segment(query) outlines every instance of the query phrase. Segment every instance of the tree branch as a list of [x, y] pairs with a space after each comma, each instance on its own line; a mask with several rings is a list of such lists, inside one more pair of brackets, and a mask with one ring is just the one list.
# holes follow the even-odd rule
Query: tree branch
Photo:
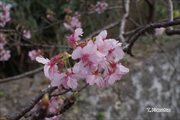
[[30, 104], [26, 106], [23, 110], [11, 117], [9, 117], [9, 120], [18, 120], [22, 117], [28, 112], [32, 109], [33, 109], [33, 108], [42, 98], [45, 94], [51, 94], [55, 89], [56, 91], [57, 87], [50, 87], [40, 93], [34, 98]]
[[168, 21], [173, 21], [173, 4], [172, 0], [166, 0], [167, 4], [167, 9], [168, 17]]
[[124, 0], [123, 3], [124, 3], [123, 8], [124, 6], [124, 14], [121, 20], [121, 23], [119, 33], [119, 37], [122, 42], [125, 42], [125, 39], [123, 35], [125, 30], [126, 24], [127, 19], [129, 15], [130, 4], [130, 0]]
[[133, 56], [132, 51], [131, 51], [134, 44], [142, 34], [151, 29], [159, 28], [164, 27], [166, 28], [167, 27], [171, 26], [180, 25], [180, 19], [175, 20], [170, 22], [169, 21], [156, 23], [149, 24], [143, 27], [142, 27], [136, 32], [132, 35], [131, 36], [126, 42], [128, 43], [126, 43], [127, 47], [125, 49], [126, 52], [132, 56]]
[[165, 31], [167, 35], [180, 35], [180, 29], [177, 29], [169, 30], [168, 29]]
[[2, 79], [0, 79], [0, 84], [1, 84], [12, 81], [18, 80], [24, 77], [32, 75], [39, 72], [43, 70], [43, 67], [39, 67], [41, 68], [38, 68], [34, 70], [27, 72], [24, 73], [16, 76], [6, 78]]

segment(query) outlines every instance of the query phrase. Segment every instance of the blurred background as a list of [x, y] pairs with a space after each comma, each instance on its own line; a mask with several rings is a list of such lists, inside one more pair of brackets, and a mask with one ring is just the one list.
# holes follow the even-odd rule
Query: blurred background
[[[50, 58], [60, 52], [69, 50], [67, 43], [67, 36], [71, 34], [76, 27], [82, 27], [84, 31], [83, 38], [90, 37], [105, 29], [108, 29], [108, 37], [119, 39], [119, 25], [124, 13], [123, 0], [111, 0], [99, 1], [101, 2], [105, 2], [104, 6], [99, 8], [97, 4], [98, 0], [40, 0], [0, 0], [0, 17], [3, 10], [1, 6], [2, 3], [11, 6], [9, 11], [10, 19], [5, 25], [0, 25], [0, 42], [5, 41], [0, 50], [0, 57], [3, 57], [2, 50], [11, 51], [7, 60], [0, 59], [0, 79], [5, 80], [9, 77], [20, 75], [30, 71], [36, 70], [38, 71], [25, 77], [7, 82], [0, 83], [0, 116], [7, 115], [20, 110], [41, 90], [47, 87], [48, 81], [40, 70], [42, 66], [33, 59], [33, 56], [40, 55]], [[140, 37], [133, 48], [134, 58], [127, 54], [122, 62], [130, 69], [130, 73], [126, 75], [123, 79], [111, 87], [103, 89], [96, 88], [96, 86], [90, 87], [82, 91], [76, 103], [72, 108], [62, 115], [62, 120], [133, 120], [176, 120], [180, 119], [180, 35], [175, 35], [169, 36], [165, 34], [158, 36], [155, 35], [155, 31], [151, 30]], [[167, 20], [167, 3], [163, 0], [131, 0], [130, 5], [129, 16], [127, 21], [124, 35], [128, 38], [128, 33], [141, 26], [156, 22]], [[173, 13], [175, 19], [180, 17], [180, 0], [173, 0]], [[147, 107], [166, 108], [171, 109], [171, 112], [167, 112], [151, 113], [147, 112]]]

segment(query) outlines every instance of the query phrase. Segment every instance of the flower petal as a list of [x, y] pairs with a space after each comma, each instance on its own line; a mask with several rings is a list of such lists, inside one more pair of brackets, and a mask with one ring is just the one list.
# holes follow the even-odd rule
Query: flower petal
[[76, 60], [77, 59], [81, 57], [82, 49], [81, 47], [77, 47], [73, 52], [72, 55], [72, 59]]
[[43, 64], [47, 64], [50, 60], [41, 56], [37, 56], [39, 57], [36, 57], [36, 61]]

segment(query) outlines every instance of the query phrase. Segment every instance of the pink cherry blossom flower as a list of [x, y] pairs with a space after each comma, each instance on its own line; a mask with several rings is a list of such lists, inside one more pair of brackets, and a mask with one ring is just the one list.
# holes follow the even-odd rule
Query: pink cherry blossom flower
[[92, 85], [97, 84], [97, 85], [101, 84], [102, 80], [103, 82], [103, 77], [101, 73], [97, 70], [96, 71], [88, 75], [87, 74], [86, 81], [89, 85]]
[[108, 6], [108, 4], [106, 2], [102, 1], [103, 2], [98, 1], [95, 7], [95, 11], [100, 14], [106, 10]]
[[120, 43], [117, 41], [113, 39], [107, 39], [106, 41], [110, 48], [108, 51], [108, 56], [107, 54], [106, 58], [111, 61], [112, 60], [118, 61], [122, 59], [124, 57], [124, 53], [121, 47], [121, 43]]
[[118, 61], [124, 57], [124, 53], [121, 47], [121, 43], [120, 43], [114, 39], [106, 39], [107, 35], [107, 31], [102, 31], [96, 38], [95, 44], [96, 44], [98, 48], [98, 52], [99, 51], [104, 55], [105, 55], [108, 60], [112, 60], [115, 59], [115, 61]]
[[36, 58], [36, 57], [41, 55], [41, 50], [40, 49], [38, 50], [33, 50], [29, 51], [28, 56], [29, 56], [31, 60], [35, 60]]
[[10, 59], [11, 55], [10, 56], [10, 51], [8, 50], [1, 50], [0, 53], [0, 61], [6, 61]]
[[55, 113], [59, 111], [60, 104], [61, 106], [63, 104], [63, 100], [58, 97], [52, 97], [49, 102], [48, 111], [51, 113]]
[[80, 35], [81, 37], [83, 33], [82, 28], [77, 28], [73, 34], [67, 37], [68, 41], [68, 43], [71, 47], [75, 47], [77, 45], [77, 41], [81, 40], [80, 39]]
[[58, 88], [61, 84], [62, 85], [66, 88], [70, 88], [75, 89], [77, 88], [77, 79], [76, 74], [74, 74], [71, 68], [67, 69], [67, 71], [65, 72], [59, 72], [58, 70], [57, 63], [60, 58], [58, 57], [60, 56], [56, 56], [50, 60], [48, 59], [43, 58], [42, 56], [38, 56], [37, 58], [36, 56], [36, 61], [41, 62], [39, 63], [45, 64], [44, 69], [44, 73], [47, 78], [51, 80], [51, 85], [53, 86], [57, 86]]
[[44, 64], [44, 73], [46, 77], [52, 81], [58, 79], [59, 79], [59, 73], [57, 64], [59, 57], [60, 56], [56, 56], [50, 60], [46, 58], [41, 57], [43, 56], [38, 56], [37, 58], [36, 56], [36, 61], [40, 63]]
[[105, 79], [105, 82], [106, 80], [109, 85], [115, 84], [114, 83], [114, 82], [121, 79], [123, 75], [129, 72], [129, 69], [120, 64], [114, 63], [111, 65], [112, 68], [109, 72]]
[[30, 30], [23, 30], [22, 36], [26, 39], [31, 39], [32, 35]]
[[72, 19], [70, 23], [70, 24], [72, 27], [73, 28], [77, 28], [81, 27], [81, 23], [77, 17], [72, 17]]
[[7, 24], [6, 23], [10, 21], [11, 20], [10, 15], [10, 11], [11, 5], [10, 4], [6, 4], [1, 1], [0, 2], [0, 26], [3, 27]]
[[81, 60], [84, 64], [88, 65], [92, 65], [92, 64], [100, 62], [102, 57], [102, 53], [101, 55], [100, 52], [97, 51], [97, 47], [93, 42], [91, 39], [87, 44], [87, 45], [82, 48], [83, 47], [78, 47], [73, 51], [72, 55], [72, 59], [77, 60], [75, 59], [80, 59], [80, 62]]
[[59, 79], [57, 79], [53, 81], [52, 80], [52, 84], [51, 82], [52, 86], [56, 86], [60, 83], [61, 84], [66, 88], [69, 88], [76, 89], [78, 84], [77, 81], [77, 75], [74, 73], [73, 72], [71, 68], [70, 68], [68, 69], [67, 70], [67, 71], [60, 74]]
[[107, 36], [107, 31], [105, 30], [103, 31], [98, 35], [96, 37], [95, 45], [96, 43], [98, 50], [99, 51], [106, 56], [108, 53], [108, 52], [111, 48], [111, 47], [108, 42], [105, 41], [105, 40]]
[[80, 28], [81, 27], [81, 23], [79, 19], [79, 14], [78, 16], [76, 15], [72, 17], [71, 16], [70, 20], [68, 20], [64, 23], [64, 27], [68, 30], [73, 31], [77, 28]]

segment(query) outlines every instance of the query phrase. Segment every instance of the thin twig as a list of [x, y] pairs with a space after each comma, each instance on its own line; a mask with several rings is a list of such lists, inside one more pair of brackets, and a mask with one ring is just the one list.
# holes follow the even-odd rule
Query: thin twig
[[72, 91], [72, 89], [67, 89], [64, 91], [59, 93], [55, 93], [49, 96], [52, 97], [63, 95], [69, 92], [70, 91]]
[[40, 44], [36, 43], [38, 44], [34, 43], [33, 44], [21, 43], [15, 43], [13, 44], [8, 44], [6, 45], [13, 46], [19, 46], [17, 45], [21, 46], [30, 47], [34, 46], [38, 47], [51, 48], [56, 48], [69, 49], [70, 47], [69, 46], [57, 45], [53, 44], [55, 45], [51, 44], [47, 45], [49, 44]]
[[120, 20], [118, 20], [114, 22], [109, 24], [106, 26], [97, 30], [86, 37], [81, 40], [85, 40], [91, 37], [96, 35], [102, 31], [103, 30], [111, 29], [112, 28], [118, 25], [119, 23], [120, 25]]
[[[108, 7], [106, 10], [121, 9], [123, 7], [121, 6], [110, 6], [112, 7]], [[98, 12], [95, 11], [92, 11], [88, 12], [83, 12], [80, 14], [84, 15], [82, 14], [87, 15], [93, 14]]]
[[24, 77], [32, 75], [39, 72], [43, 70], [43, 67], [39, 67], [41, 68], [38, 68], [34, 70], [27, 72], [26, 72], [22, 74], [11, 77], [6, 78], [2, 79], [0, 79], [0, 84], [6, 83], [12, 81], [18, 80]]

